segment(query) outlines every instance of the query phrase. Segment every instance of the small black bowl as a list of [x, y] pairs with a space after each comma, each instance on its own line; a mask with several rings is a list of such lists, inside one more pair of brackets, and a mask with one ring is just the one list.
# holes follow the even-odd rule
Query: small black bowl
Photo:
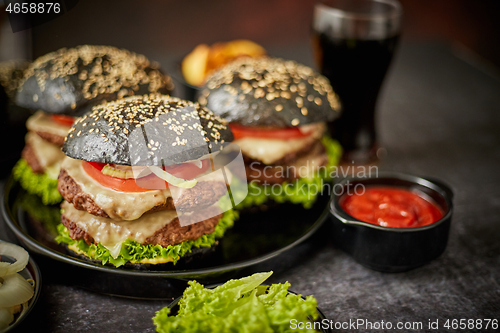
[[[14, 322], [7, 327], [3, 330], [0, 330], [0, 333], [5, 333], [13, 331], [19, 329], [19, 332], [21, 332], [22, 324], [25, 319], [29, 314], [37, 302], [41, 292], [41, 283], [42, 285], [41, 271], [31, 256], [26, 267], [18, 273], [26, 279], [30, 279], [33, 280], [34, 288], [34, 294], [32, 298], [27, 302], [27, 305], [23, 305], [21, 312], [15, 315]], [[14, 259], [10, 260], [3, 260], [6, 261], [13, 262]]]
[[[347, 178], [337, 184], [330, 205], [334, 244], [350, 255], [361, 264], [371, 269], [384, 272], [400, 272], [407, 271], [425, 264], [441, 255], [445, 249], [447, 244], [453, 208], [452, 201], [453, 193], [448, 186], [437, 180], [423, 178], [406, 174], [392, 173], [380, 173], [378, 177], [368, 178]], [[419, 191], [430, 197], [440, 207], [444, 214], [441, 219], [429, 225], [413, 228], [395, 228], [376, 225], [358, 220], [346, 213], [341, 207], [339, 203], [340, 198], [345, 195], [350, 186], [352, 192], [356, 185], [371, 186], [387, 186]]]

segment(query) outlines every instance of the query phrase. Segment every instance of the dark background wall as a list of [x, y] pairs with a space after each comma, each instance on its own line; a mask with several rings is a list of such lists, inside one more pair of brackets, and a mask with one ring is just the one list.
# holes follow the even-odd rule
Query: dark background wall
[[[247, 38], [260, 43], [272, 51], [279, 53], [299, 44], [308, 45], [314, 0], [189, 0], [172, 0], [134, 1], [128, 0], [81, 0], [70, 12], [55, 20], [33, 29], [33, 54], [37, 56], [64, 46], [72, 46], [84, 43], [108, 44], [126, 48], [142, 53], [162, 63], [181, 56], [200, 43], [210, 43], [238, 38]], [[492, 63], [500, 66], [500, 0], [437, 0], [433, 1], [411, 0], [401, 0], [404, 11], [403, 41], [443, 40], [460, 45]], [[311, 62], [310, 49], [299, 50], [296, 59]]]

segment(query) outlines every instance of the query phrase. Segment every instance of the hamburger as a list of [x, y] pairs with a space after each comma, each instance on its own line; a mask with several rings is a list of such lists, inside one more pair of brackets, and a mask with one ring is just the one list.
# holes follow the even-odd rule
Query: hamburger
[[240, 147], [243, 154], [249, 186], [249, 193], [242, 205], [247, 206], [262, 204], [270, 198], [279, 203], [289, 202], [310, 208], [323, 187], [325, 181], [331, 178], [331, 168], [337, 164], [341, 155], [341, 146], [326, 134], [326, 123], [338, 117], [340, 112], [338, 98], [330, 86], [328, 79], [316, 73], [309, 67], [297, 63], [293, 61], [267, 57], [260, 58], [241, 58], [225, 66], [208, 78], [198, 101], [229, 122], [235, 138], [234, 143]]
[[23, 77], [23, 74], [29, 64], [27, 61], [19, 60], [10, 60], [6, 61], [0, 62], [0, 106], [2, 110], [5, 110], [9, 101], [15, 100], [16, 91], [19, 84]]
[[66, 245], [69, 250], [88, 259], [120, 266], [125, 264], [134, 265], [175, 263], [196, 249], [206, 250], [213, 246], [233, 223], [236, 213], [220, 206], [227, 197], [227, 187], [232, 175], [215, 172], [212, 161], [215, 155], [223, 149], [233, 138], [231, 131], [224, 120], [198, 104], [159, 94], [126, 97], [95, 107], [91, 111], [76, 120], [69, 131], [62, 149], [65, 155], [58, 179], [58, 188], [63, 198], [61, 222], [57, 241]]
[[29, 64], [27, 61], [19, 60], [0, 61], [0, 138], [1, 142], [10, 142], [7, 146], [3, 148], [0, 158], [0, 178], [6, 178], [11, 172], [12, 168], [19, 158], [20, 152], [24, 146], [23, 139], [26, 132], [25, 127], [25, 123], [30, 114], [28, 110], [17, 106], [13, 103], [15, 98], [16, 90], [25, 70]]
[[15, 95], [15, 102], [20, 106], [36, 111], [27, 121], [26, 125], [28, 132], [25, 138], [25, 145], [19, 161], [13, 171], [14, 176], [28, 192], [39, 195], [45, 204], [52, 204], [61, 202], [61, 197], [57, 191], [57, 180], [61, 162], [65, 155], [60, 150], [75, 117], [87, 112], [94, 106], [123, 97], [157, 92], [169, 95], [173, 89], [172, 79], [161, 72], [157, 63], [149, 61], [145, 56], [110, 46], [101, 46], [83, 45], [73, 48], [64, 48], [36, 59], [26, 70]]

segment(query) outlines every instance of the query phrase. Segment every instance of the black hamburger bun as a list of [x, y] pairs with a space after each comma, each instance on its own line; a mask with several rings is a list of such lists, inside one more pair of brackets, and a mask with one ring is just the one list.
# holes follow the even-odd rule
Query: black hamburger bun
[[171, 78], [160, 71], [157, 64], [149, 61], [146, 57], [129, 51], [109, 46], [82, 45], [74, 48], [63, 48], [57, 51], [49, 53], [37, 59], [28, 67], [17, 91], [16, 100], [17, 104], [30, 109], [41, 110], [48, 113], [63, 114], [73, 116], [81, 115], [95, 105], [132, 95], [140, 95], [157, 92], [164, 94], [170, 94], [174, 88]]
[[[197, 159], [204, 156], [209, 152], [221, 151], [225, 144], [233, 140], [233, 135], [225, 121], [197, 103], [190, 102], [173, 97], [157, 94], [140, 96], [132, 96], [94, 107], [92, 111], [77, 119], [70, 130], [63, 147], [63, 152], [71, 158], [94, 162], [111, 163], [125, 165], [169, 165], [181, 163]], [[133, 152], [128, 147], [134, 147]]]
[[247, 126], [272, 127], [284, 127], [297, 126], [333, 120], [339, 116], [340, 109], [337, 95], [333, 91], [327, 78], [315, 72], [311, 68], [292, 61], [276, 58], [263, 57], [259, 58], [242, 58], [230, 63], [210, 76], [204, 86], [199, 101], [201, 105], [205, 105], [215, 113], [228, 121]]
[[29, 62], [20, 60], [13, 60], [9, 61], [0, 62], [0, 95], [2, 99], [7, 98], [11, 100], [15, 98], [16, 91], [19, 85], [22, 80], [24, 72], [29, 65]]

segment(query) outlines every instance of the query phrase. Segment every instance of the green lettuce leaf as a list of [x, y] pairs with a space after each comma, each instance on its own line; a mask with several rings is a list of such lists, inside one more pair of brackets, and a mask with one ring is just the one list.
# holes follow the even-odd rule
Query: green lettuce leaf
[[222, 237], [227, 229], [231, 228], [238, 217], [238, 212], [231, 210], [227, 210], [223, 215], [215, 229], [211, 234], [204, 235], [193, 241], [186, 241], [180, 244], [163, 247], [159, 245], [142, 245], [135, 241], [128, 239], [123, 242], [121, 248], [120, 253], [115, 259], [108, 250], [100, 244], [88, 244], [83, 240], [74, 240], [70, 238], [67, 228], [61, 224], [57, 226], [59, 234], [56, 238], [57, 243], [64, 243], [68, 245], [76, 245], [79, 251], [91, 258], [101, 261], [103, 265], [109, 262], [117, 267], [121, 266], [128, 262], [138, 263], [142, 260], [160, 258], [167, 259], [171, 259], [174, 265], [183, 256], [192, 251], [193, 248], [210, 247], [215, 243], [217, 239]]
[[[339, 143], [328, 136], [324, 136], [321, 141], [325, 147], [328, 158], [328, 163], [326, 167], [321, 169], [311, 178], [301, 178], [293, 182], [284, 182], [281, 189], [279, 190], [270, 186], [263, 186], [254, 181], [248, 183], [248, 194], [244, 200], [236, 207], [239, 209], [261, 205], [269, 200], [273, 200], [279, 203], [290, 202], [294, 204], [302, 204], [304, 208], [308, 209], [312, 207], [325, 183], [331, 181], [334, 174], [333, 168], [338, 166], [342, 153], [342, 149]], [[236, 177], [234, 181], [238, 181]]]
[[28, 192], [41, 197], [43, 204], [49, 205], [58, 203], [62, 201], [62, 197], [57, 189], [58, 180], [50, 177], [46, 174], [38, 174], [34, 173], [28, 164], [25, 159], [20, 159], [14, 167], [12, 171], [14, 179], [20, 182], [21, 186]]
[[291, 328], [290, 322], [293, 318], [299, 322], [308, 323], [318, 318], [317, 303], [313, 296], [309, 296], [304, 300], [298, 295], [288, 293], [289, 283], [272, 285], [268, 288], [260, 285], [273, 273], [259, 273], [237, 280], [231, 280], [214, 289], [206, 289], [196, 281], [190, 281], [188, 286], [179, 302], [179, 310], [177, 316], [170, 316], [171, 310], [167, 307], [157, 312], [153, 320], [158, 332], [164, 333], [173, 332], [258, 332], [317, 332], [311, 329], [295, 330]]
[[212, 289], [205, 289], [202, 285], [195, 281], [189, 281], [190, 287], [186, 289], [182, 298], [179, 303], [179, 316], [197, 311], [210, 312], [218, 316], [224, 316], [227, 312], [231, 312], [236, 307], [235, 303], [245, 295], [249, 293], [255, 289], [271, 276], [272, 272], [267, 273], [260, 273], [237, 280], [231, 280], [222, 285]]
[[271, 285], [267, 293], [259, 296], [261, 302], [265, 304], [269, 308], [268, 317], [274, 332], [287, 332], [290, 324], [290, 320], [294, 319], [298, 322], [304, 323], [309, 322], [311, 317], [314, 320], [318, 319], [319, 315], [317, 312], [317, 302], [313, 296], [306, 297], [305, 302], [300, 295], [292, 294], [287, 295], [290, 285], [287, 281], [285, 284], [277, 284]]
[[170, 332], [215, 333], [244, 332], [253, 333], [257, 332], [261, 333], [272, 333], [273, 331], [267, 319], [265, 307], [261, 304], [255, 296], [255, 290], [250, 296], [240, 300], [234, 312], [225, 317], [214, 316], [211, 314], [198, 311], [185, 316], [179, 317], [168, 316], [170, 311], [167, 307], [157, 312], [157, 314], [152, 320], [157, 327], [157, 332], [161, 332], [165, 333]]
[[17, 199], [22, 208], [27, 212], [30, 217], [37, 221], [41, 223], [48, 232], [55, 237], [58, 233], [57, 227], [61, 221], [61, 216], [60, 209], [59, 205], [44, 205], [40, 197], [29, 193], [22, 193], [24, 194]]

